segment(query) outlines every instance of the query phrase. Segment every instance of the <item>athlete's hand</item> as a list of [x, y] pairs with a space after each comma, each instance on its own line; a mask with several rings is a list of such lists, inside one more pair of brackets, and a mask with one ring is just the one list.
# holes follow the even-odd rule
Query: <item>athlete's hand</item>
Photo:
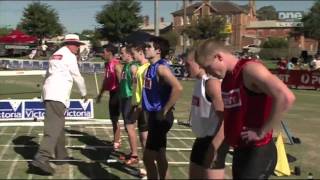
[[243, 127], [243, 131], [240, 133], [242, 140], [243, 140], [247, 143], [249, 143], [253, 141], [258, 141], [264, 138], [265, 134], [265, 133], [260, 130], [251, 128]]
[[162, 109], [158, 112], [157, 111], [156, 117], [157, 119], [162, 121], [162, 119], [163, 121], [166, 117], [167, 112], [164, 108]]
[[96, 103], [100, 103], [101, 101], [101, 94], [99, 94], [96, 98]]
[[87, 95], [83, 96], [82, 99], [84, 99], [85, 104], [88, 100], [88, 99]]

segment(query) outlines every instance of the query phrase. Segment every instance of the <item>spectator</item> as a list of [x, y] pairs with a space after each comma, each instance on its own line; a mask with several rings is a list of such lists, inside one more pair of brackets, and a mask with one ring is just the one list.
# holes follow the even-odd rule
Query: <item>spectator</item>
[[44, 41], [44, 44], [43, 42], [41, 46], [42, 56], [46, 57], [47, 55], [47, 50], [48, 46], [46, 45], [46, 41]]
[[320, 68], [320, 55], [318, 55], [320, 54], [316, 55], [314, 59], [312, 59], [314, 60], [310, 62], [311, 68], [311, 70], [318, 70], [319, 72]]
[[287, 61], [285, 58], [279, 58], [278, 63], [277, 61], [277, 65], [278, 69], [283, 70], [285, 70], [287, 67], [288, 62]]

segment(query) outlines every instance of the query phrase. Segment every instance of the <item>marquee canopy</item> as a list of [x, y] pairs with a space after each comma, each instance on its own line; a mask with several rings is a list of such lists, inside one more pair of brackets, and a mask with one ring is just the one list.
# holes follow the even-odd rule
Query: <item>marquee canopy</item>
[[36, 38], [38, 37], [31, 36], [26, 34], [19, 30], [13, 30], [11, 33], [5, 36], [1, 36], [0, 39], [0, 43], [11, 44], [29, 44], [36, 43], [38, 39]]

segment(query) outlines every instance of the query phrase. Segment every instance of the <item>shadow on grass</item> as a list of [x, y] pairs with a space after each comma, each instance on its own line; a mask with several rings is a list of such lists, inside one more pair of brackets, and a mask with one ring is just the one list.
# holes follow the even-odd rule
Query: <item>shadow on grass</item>
[[[119, 151], [114, 151], [113, 148], [112, 142], [108, 141], [104, 141], [99, 139], [95, 136], [93, 136], [87, 133], [74, 130], [67, 130], [65, 131], [71, 134], [80, 134], [83, 136], [70, 136], [73, 138], [77, 138], [81, 142], [85, 144], [87, 148], [70, 148], [74, 150], [79, 150], [82, 154], [91, 160], [97, 162], [91, 163], [92, 168], [91, 168], [94, 172], [89, 173], [89, 178], [104, 178], [108, 176], [98, 172], [105, 168], [103, 168], [102, 163], [108, 166], [108, 167], [116, 169], [122, 172], [132, 176], [136, 178], [140, 178], [140, 172], [138, 168], [125, 165], [124, 163], [120, 162], [116, 159], [121, 155], [124, 155], [124, 153]], [[78, 167], [81, 172], [88, 175], [88, 164], [83, 167]], [[107, 160], [116, 160], [113, 162], [107, 162]], [[97, 176], [98, 173], [103, 176]], [[78, 161], [77, 163], [71, 163], [77, 165]], [[94, 177], [90, 176], [94, 174]], [[114, 179], [115, 177], [110, 177]], [[116, 177], [118, 179], [120, 177]]]
[[[29, 136], [18, 136], [18, 137], [12, 140], [13, 144], [15, 145], [14, 150], [17, 154], [19, 154], [25, 159], [33, 159], [33, 158], [37, 151], [39, 146], [39, 144], [32, 140], [37, 137]], [[31, 147], [28, 147], [29, 146]]]

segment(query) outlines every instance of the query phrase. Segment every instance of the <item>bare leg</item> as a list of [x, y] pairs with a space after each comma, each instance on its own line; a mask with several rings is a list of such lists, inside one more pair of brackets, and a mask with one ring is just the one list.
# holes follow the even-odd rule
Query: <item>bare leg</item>
[[224, 179], [224, 169], [205, 169], [204, 171], [205, 175], [204, 173], [204, 179]]
[[120, 125], [117, 119], [115, 120], [116, 119], [112, 119], [112, 123], [114, 136], [114, 142], [120, 142]]
[[205, 179], [204, 171], [203, 167], [200, 166], [192, 162], [190, 162], [189, 171], [189, 179]]
[[135, 123], [133, 124], [127, 124], [126, 126], [128, 134], [128, 137], [130, 145], [132, 156], [136, 156], [138, 155], [137, 148], [137, 137], [135, 128], [135, 126], [136, 128]]
[[145, 132], [140, 132], [139, 139], [140, 137], [140, 141], [142, 148], [143, 152], [145, 149], [146, 144], [148, 133], [148, 131], [143, 131]]

